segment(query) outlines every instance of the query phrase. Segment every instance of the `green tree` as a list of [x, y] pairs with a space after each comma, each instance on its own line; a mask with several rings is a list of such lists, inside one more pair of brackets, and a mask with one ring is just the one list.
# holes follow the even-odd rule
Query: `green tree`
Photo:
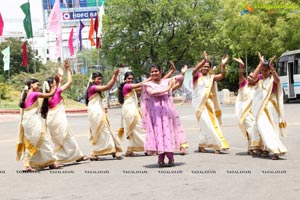
[[214, 52], [219, 51], [214, 43], [213, 35], [218, 31], [213, 23], [220, 8], [217, 0], [205, 0], [201, 1], [189, 0], [184, 1], [178, 0], [168, 1], [170, 0], [144, 0], [138, 1], [116, 0], [107, 1], [106, 14], [103, 20], [104, 26], [103, 51], [110, 65], [114, 66], [125, 65], [129, 65], [138, 74], [145, 73], [146, 67], [150, 63], [155, 63], [164, 66], [168, 65], [169, 60], [173, 60], [178, 67], [185, 63], [193, 65], [200, 60], [199, 56], [203, 50]]

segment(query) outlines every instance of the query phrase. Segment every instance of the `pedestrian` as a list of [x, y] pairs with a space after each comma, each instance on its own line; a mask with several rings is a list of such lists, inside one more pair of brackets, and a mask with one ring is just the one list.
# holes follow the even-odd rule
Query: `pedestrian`
[[137, 96], [136, 91], [141, 89], [142, 84], [150, 80], [148, 79], [139, 83], [134, 84], [134, 74], [131, 72], [126, 72], [124, 75], [124, 82], [119, 85], [118, 92], [118, 98], [119, 102], [122, 106], [122, 122], [124, 129], [125, 135], [129, 142], [129, 145], [125, 154], [126, 157], [133, 157], [137, 155], [133, 152], [144, 152], [145, 130], [142, 126], [142, 119], [138, 104], [138, 100]]
[[286, 147], [282, 143], [281, 139], [286, 136], [286, 123], [284, 118], [283, 105], [283, 95], [281, 87], [281, 82], [279, 77], [276, 71], [274, 66], [274, 62], [275, 56], [268, 61], [265, 61], [263, 57], [259, 54], [260, 60], [263, 64], [260, 66], [261, 74], [258, 75], [259, 82], [257, 83], [257, 87], [254, 94], [253, 101], [253, 113], [255, 117], [257, 128], [263, 141], [264, 145], [264, 150], [261, 155], [263, 157], [268, 157], [270, 152], [272, 153], [271, 158], [274, 160], [278, 160], [280, 155], [284, 155], [287, 151]]
[[72, 130], [68, 122], [66, 114], [64, 105], [64, 101], [62, 97], [62, 93], [70, 87], [72, 83], [72, 77], [70, 69], [70, 65], [67, 60], [63, 63], [66, 70], [68, 79], [66, 83], [62, 85], [62, 74], [59, 74], [59, 79], [56, 83], [53, 77], [47, 78], [43, 85], [43, 91], [46, 93], [50, 91], [54, 87], [58, 87], [53, 97], [49, 98], [44, 98], [42, 107], [41, 112], [42, 117], [46, 120], [47, 129], [50, 134], [55, 147], [54, 151], [57, 158], [57, 163], [62, 164], [76, 161], [78, 162], [88, 160], [88, 157], [84, 156], [79, 147], [78, 143], [73, 135]]
[[175, 109], [174, 102], [170, 100], [170, 96], [172, 92], [172, 88], [177, 80], [183, 79], [183, 76], [181, 75], [168, 79], [162, 79], [162, 71], [160, 66], [153, 64], [150, 68], [150, 73], [151, 81], [144, 83], [142, 87], [142, 94], [141, 98], [142, 114], [143, 126], [146, 130], [145, 151], [150, 154], [158, 154], [158, 165], [164, 168], [165, 164], [164, 160], [166, 155], [168, 159], [168, 165], [173, 167], [174, 163], [174, 156], [173, 152], [179, 149], [180, 145], [180, 141], [179, 136], [183, 130], [180, 123], [178, 119], [179, 117]]
[[192, 74], [193, 76], [193, 93], [192, 102], [193, 106], [196, 110], [196, 118], [199, 123], [200, 127], [200, 133], [199, 137], [200, 139], [198, 148], [199, 152], [207, 152], [206, 148], [210, 148], [214, 149], [215, 153], [220, 154], [222, 150], [230, 149], [227, 142], [224, 137], [220, 127], [221, 123], [221, 112], [218, 99], [217, 92], [217, 82], [225, 78], [226, 70], [225, 66], [229, 58], [228, 55], [222, 58], [222, 70], [221, 74], [214, 75], [209, 73], [211, 69], [211, 64], [208, 60], [206, 51], [203, 52], [204, 58], [199, 64], [198, 63], [195, 67]]
[[24, 171], [32, 172], [38, 170], [48, 167], [51, 169], [56, 169], [61, 167], [56, 162], [56, 157], [50, 144], [46, 137], [46, 128], [45, 123], [42, 122], [39, 112], [38, 98], [48, 98], [54, 95], [57, 87], [52, 87], [50, 93], [40, 93], [40, 83], [37, 79], [31, 78], [26, 81], [19, 105], [21, 109], [20, 117], [19, 140], [17, 146], [17, 160], [22, 160], [25, 156], [25, 167]]
[[119, 73], [118, 68], [114, 73], [110, 81], [106, 85], [102, 85], [103, 83], [103, 76], [100, 72], [96, 72], [92, 73], [91, 78], [88, 85], [86, 95], [86, 104], [88, 107], [88, 115], [90, 130], [90, 139], [92, 146], [92, 154], [90, 158], [92, 160], [101, 160], [97, 156], [108, 155], [112, 155], [113, 158], [122, 159], [121, 153], [123, 150], [120, 141], [118, 137], [111, 129], [109, 121], [105, 112], [102, 100], [103, 98], [103, 92], [111, 89], [115, 83]]
[[256, 127], [255, 120], [252, 110], [253, 96], [258, 80], [257, 76], [260, 71], [261, 61], [256, 68], [254, 72], [249, 74], [246, 79], [244, 75], [244, 70], [245, 66], [243, 60], [239, 58], [235, 58], [233, 59], [239, 63], [239, 88], [238, 93], [235, 104], [235, 112], [238, 118], [239, 122], [239, 126], [242, 132], [245, 136], [248, 142], [248, 154], [251, 155], [260, 154], [262, 149], [262, 141], [259, 133]]

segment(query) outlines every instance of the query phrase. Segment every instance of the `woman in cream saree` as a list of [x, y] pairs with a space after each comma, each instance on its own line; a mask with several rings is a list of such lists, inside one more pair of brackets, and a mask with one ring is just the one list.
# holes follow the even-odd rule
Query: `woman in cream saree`
[[283, 99], [281, 86], [281, 82], [275, 70], [273, 61], [275, 57], [273, 57], [270, 62], [265, 62], [261, 67], [261, 76], [254, 94], [253, 103], [253, 111], [256, 121], [257, 128], [263, 141], [265, 147], [264, 151], [261, 155], [267, 158], [270, 151], [272, 154], [272, 159], [276, 160], [279, 159], [279, 156], [285, 154], [287, 151], [286, 147], [282, 144], [281, 137], [286, 137], [286, 123], [284, 119], [283, 106]]
[[100, 160], [97, 156], [106, 155], [111, 155], [115, 158], [122, 159], [122, 157], [119, 153], [123, 151], [121, 144], [117, 135], [112, 131], [106, 114], [103, 106], [101, 92], [111, 89], [116, 81], [117, 77], [119, 73], [119, 70], [116, 70], [111, 80], [106, 85], [102, 86], [102, 74], [97, 72], [92, 74], [92, 79], [89, 86], [87, 90], [87, 97], [86, 102], [88, 106], [88, 116], [90, 128], [90, 139], [92, 146], [92, 151], [91, 160]]
[[[199, 152], [207, 152], [206, 148], [210, 148], [214, 149], [217, 154], [221, 153], [221, 150], [229, 149], [229, 145], [223, 136], [222, 132], [220, 128], [221, 120], [221, 111], [219, 105], [217, 93], [217, 88], [216, 81], [222, 80], [225, 76], [225, 65], [228, 60], [228, 55], [222, 59], [222, 73], [217, 75], [210, 75], [209, 72], [211, 66], [210, 62], [207, 62], [207, 55], [204, 51], [204, 60], [199, 63], [193, 70], [193, 95], [192, 102], [193, 106], [196, 110], [196, 118], [199, 123], [200, 127], [200, 133], [199, 137], [200, 139], [198, 148]], [[198, 72], [200, 68], [202, 72]]]
[[[57, 83], [58, 87], [55, 94], [52, 98], [48, 99], [44, 99], [41, 113], [43, 118], [45, 118], [46, 122], [47, 128], [51, 136], [53, 142], [55, 146], [55, 153], [57, 157], [57, 163], [62, 164], [77, 161], [77, 162], [87, 160], [88, 158], [82, 154], [76, 141], [68, 122], [65, 110], [62, 96], [62, 92], [69, 88], [72, 82], [72, 77], [69, 62], [65, 60], [65, 67], [67, 72], [68, 80], [65, 84], [60, 87], [61, 84], [62, 74], [60, 74], [59, 82]], [[49, 77], [44, 83], [43, 88], [44, 92], [48, 92], [53, 85], [54, 81], [53, 77]]]
[[138, 105], [138, 101], [136, 91], [136, 89], [140, 89], [143, 82], [135, 84], [133, 83], [134, 79], [134, 74], [131, 72], [126, 72], [124, 76], [124, 83], [120, 84], [118, 98], [122, 106], [122, 122], [124, 129], [125, 135], [128, 140], [129, 144], [125, 156], [128, 157], [133, 157], [135, 156], [134, 152], [144, 152], [144, 148], [145, 132], [144, 128], [142, 126], [142, 119], [140, 111]]
[[260, 70], [261, 61], [254, 72], [249, 74], [247, 78], [245, 78], [244, 74], [244, 64], [241, 59], [233, 58], [240, 64], [239, 73], [239, 88], [238, 93], [235, 104], [235, 112], [239, 120], [239, 125], [242, 132], [246, 138], [248, 142], [248, 154], [251, 155], [260, 153], [262, 148], [262, 142], [258, 131], [256, 127], [257, 127], [255, 123], [255, 118], [252, 111], [252, 105], [253, 95], [255, 91], [255, 86], [258, 80], [252, 77], [257, 77]]
[[56, 164], [56, 157], [50, 144], [45, 136], [46, 132], [45, 124], [41, 119], [39, 113], [38, 98], [47, 98], [53, 96], [57, 88], [53, 88], [49, 93], [42, 93], [38, 92], [40, 84], [38, 80], [34, 79], [29, 79], [26, 83], [22, 96], [21, 103], [20, 101], [21, 113], [19, 133], [19, 140], [17, 146], [17, 160], [22, 160], [25, 156], [25, 171], [34, 171], [38, 169], [42, 169], [48, 167], [52, 169], [61, 167]]

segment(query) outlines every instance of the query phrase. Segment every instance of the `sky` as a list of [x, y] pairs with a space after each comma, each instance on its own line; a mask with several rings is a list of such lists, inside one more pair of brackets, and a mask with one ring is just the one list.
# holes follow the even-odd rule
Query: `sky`
[[[20, 6], [25, 3], [29, 1], [27, 0], [0, 0], [0, 12], [2, 16], [4, 23], [4, 28], [3, 35], [5, 35], [9, 32], [21, 32], [25, 33], [23, 26], [23, 20], [25, 17], [25, 15], [21, 9]], [[43, 27], [43, 15], [42, 0], [29, 0], [30, 4], [31, 15], [33, 31], [39, 29]]]

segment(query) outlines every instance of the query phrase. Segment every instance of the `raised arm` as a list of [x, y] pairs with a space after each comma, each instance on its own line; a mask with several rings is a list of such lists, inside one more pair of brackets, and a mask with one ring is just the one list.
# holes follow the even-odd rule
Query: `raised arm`
[[176, 68], [173, 62], [171, 61], [169, 61], [171, 66], [170, 70], [169, 71], [163, 78], [164, 79], [169, 78], [176, 70]]
[[[173, 91], [181, 87], [183, 83], [184, 79], [184, 78], [181, 79], [177, 80], [173, 87], [172, 88]], [[185, 72], [187, 71], [188, 67], [187, 65], [184, 65], [181, 70], [181, 73], [183, 77], [184, 77]]]
[[274, 61], [276, 57], [276, 55], [272, 57], [270, 61], [270, 65], [269, 63], [270, 67], [270, 70], [272, 75], [274, 79], [275, 84], [276, 83], [279, 83], [280, 81], [280, 79], [278, 75], [274, 66]]
[[226, 64], [229, 59], [229, 57], [227, 54], [226, 56], [222, 58], [222, 69], [221, 73], [214, 76], [214, 80], [217, 81], [224, 79], [226, 74]]
[[103, 91], [110, 90], [112, 88], [115, 83], [117, 79], [117, 77], [120, 71], [119, 70], [118, 68], [117, 70], [115, 70], [113, 75], [111, 79], [106, 85], [102, 86], [96, 86], [96, 91]]
[[193, 73], [192, 72], [193, 77], [196, 77], [199, 70], [205, 63], [208, 59], [208, 56], [205, 50], [203, 53], [203, 60], [197, 64], [194, 68]]
[[130, 84], [130, 88], [133, 89], [140, 89], [142, 85], [143, 84], [151, 80], [151, 77], [149, 77], [149, 78], [139, 83], [134, 84]]
[[40, 92], [38, 97], [41, 98], [47, 98], [52, 97], [55, 93], [57, 89], [57, 88], [55, 85], [53, 88], [52, 86], [49, 93], [42, 93]]
[[235, 61], [239, 63], [239, 84], [240, 84], [246, 81], [246, 79], [244, 75], [244, 63], [242, 59], [240, 58], [233, 58]]
[[65, 68], [67, 73], [67, 82], [62, 86], [61, 87], [62, 91], [64, 91], [70, 87], [72, 83], [72, 75], [70, 69], [70, 64], [68, 60], [65, 60], [64, 65]]
[[262, 56], [260, 52], [258, 52], [259, 60], [260, 61], [258, 65], [252, 75], [252, 78], [256, 79], [259, 73], [262, 69], [264, 61], [264, 57]]

